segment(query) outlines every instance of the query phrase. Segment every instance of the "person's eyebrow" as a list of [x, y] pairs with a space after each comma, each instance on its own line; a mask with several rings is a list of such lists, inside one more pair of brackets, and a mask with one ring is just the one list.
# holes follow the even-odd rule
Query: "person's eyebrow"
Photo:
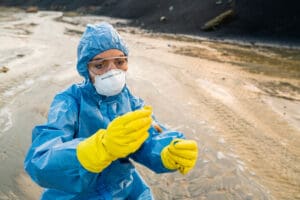
[[121, 55], [109, 57], [99, 58], [92, 59], [92, 61], [101, 60], [103, 60], [109, 58], [113, 58], [124, 57], [128, 57], [123, 54]]

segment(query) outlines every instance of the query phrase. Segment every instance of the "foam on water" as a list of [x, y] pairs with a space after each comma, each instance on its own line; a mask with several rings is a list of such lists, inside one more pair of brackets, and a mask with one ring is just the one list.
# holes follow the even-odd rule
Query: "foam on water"
[[221, 144], [224, 144], [225, 142], [224, 138], [221, 138], [217, 141]]
[[30, 88], [28, 87], [32, 85], [36, 82], [32, 79], [29, 79], [25, 80], [23, 84], [19, 84], [18, 86], [9, 88], [9, 89], [4, 92], [3, 95], [5, 97], [11, 97], [24, 90], [28, 88]]
[[217, 158], [220, 159], [224, 159], [226, 157], [222, 152], [218, 151], [217, 154]]
[[10, 129], [12, 126], [13, 125], [12, 120], [12, 114], [8, 108], [2, 108], [0, 111], [0, 137], [2, 132], [3, 133]]

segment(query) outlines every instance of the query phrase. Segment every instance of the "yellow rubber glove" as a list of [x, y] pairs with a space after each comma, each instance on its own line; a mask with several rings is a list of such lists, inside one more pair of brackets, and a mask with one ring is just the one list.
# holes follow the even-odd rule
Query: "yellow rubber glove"
[[149, 136], [148, 129], [150, 128], [152, 121], [151, 114], [153, 109], [149, 106], [145, 106], [143, 109], [132, 112], [126, 113], [126, 114], [116, 118], [111, 122], [106, 130], [102, 129], [98, 130], [95, 134], [83, 141], [78, 144], [77, 149], [77, 157], [82, 166], [89, 171], [96, 173], [100, 172], [104, 169], [113, 161], [119, 158], [127, 157], [131, 153], [137, 151], [144, 142]]
[[196, 141], [192, 140], [176, 139], [174, 139], [170, 144], [163, 149], [161, 153], [161, 157], [163, 164], [167, 169], [174, 170], [178, 170], [183, 174], [187, 174], [195, 165], [197, 160], [198, 154], [198, 149]]

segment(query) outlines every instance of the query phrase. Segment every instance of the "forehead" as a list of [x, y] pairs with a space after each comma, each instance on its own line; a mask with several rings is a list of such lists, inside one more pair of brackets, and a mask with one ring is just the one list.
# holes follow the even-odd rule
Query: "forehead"
[[93, 59], [107, 58], [110, 57], [124, 56], [124, 53], [121, 51], [117, 49], [112, 49], [108, 50], [96, 55]]

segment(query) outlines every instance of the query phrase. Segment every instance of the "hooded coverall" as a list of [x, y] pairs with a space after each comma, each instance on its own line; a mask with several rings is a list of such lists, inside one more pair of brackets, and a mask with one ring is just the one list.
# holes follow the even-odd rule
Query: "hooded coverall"
[[88, 25], [82, 37], [78, 46], [78, 57], [77, 70], [85, 79], [83, 83], [78, 84], [74, 84], [64, 91], [56, 95], [51, 105], [48, 115], [48, 120], [45, 124], [34, 127], [32, 134], [32, 143], [24, 162], [25, 169], [34, 181], [45, 189], [42, 195], [41, 199], [53, 200], [82, 199], [154, 199], [151, 191], [137, 171], [132, 163], [131, 159], [147, 167], [157, 173], [171, 172], [163, 166], [160, 154], [163, 148], [169, 144], [175, 138], [183, 138], [182, 132], [170, 131], [163, 127], [163, 132], [159, 134], [153, 126], [148, 130], [149, 136], [139, 150], [125, 158], [115, 160], [109, 166], [99, 173], [93, 173], [88, 171], [81, 165], [76, 156], [76, 148], [78, 143], [93, 135], [98, 129], [106, 129], [109, 123], [115, 118], [128, 112], [142, 108], [144, 104], [143, 100], [132, 95], [126, 85], [118, 95], [108, 97], [100, 95], [97, 93], [89, 77], [87, 64], [93, 57], [102, 52], [111, 49], [118, 49], [128, 56], [128, 51], [124, 43], [119, 35], [111, 25], [107, 23], [101, 23], [97, 25]]

